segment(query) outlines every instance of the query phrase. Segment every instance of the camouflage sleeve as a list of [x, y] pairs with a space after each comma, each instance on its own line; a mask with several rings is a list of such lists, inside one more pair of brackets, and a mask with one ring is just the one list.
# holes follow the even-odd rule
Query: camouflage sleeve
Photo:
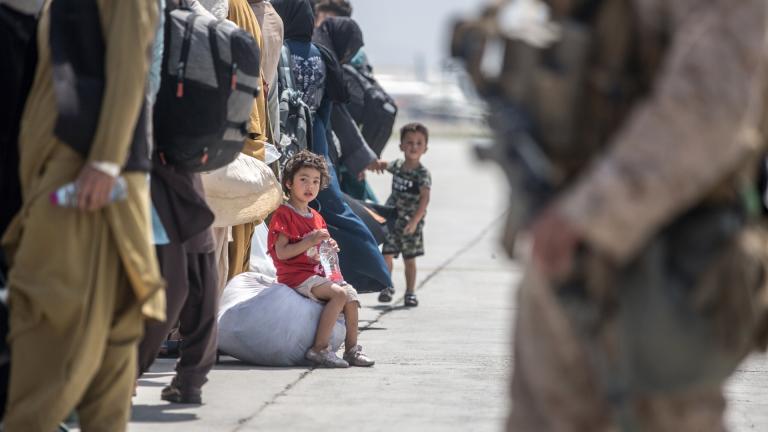
[[419, 179], [419, 186], [422, 187], [431, 188], [432, 183], [431, 176], [430, 172], [428, 170], [424, 169], [423, 174]]
[[637, 108], [610, 148], [558, 203], [560, 209], [584, 236], [588, 244], [618, 262], [626, 262], [663, 225], [701, 200], [755, 154], [762, 144], [757, 128], [764, 103], [762, 92], [756, 91], [762, 84], [762, 66], [766, 57], [765, 34], [766, 25], [765, 2], [761, 0], [749, 0], [734, 3], [706, 2], [674, 29], [672, 43], [652, 96]]
[[398, 166], [398, 161], [396, 160], [394, 161], [390, 161], [387, 165], [387, 166], [386, 170], [391, 173], [394, 174], [396, 173], [398, 169], [397, 164]]

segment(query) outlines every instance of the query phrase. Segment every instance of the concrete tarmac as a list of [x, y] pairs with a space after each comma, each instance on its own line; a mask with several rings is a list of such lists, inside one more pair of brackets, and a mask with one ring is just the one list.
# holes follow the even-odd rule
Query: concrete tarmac
[[[160, 391], [173, 377], [173, 360], [162, 359], [140, 380], [129, 431], [472, 431], [500, 431], [507, 408], [506, 388], [511, 359], [509, 347], [512, 310], [512, 287], [518, 273], [497, 246], [505, 201], [503, 177], [494, 166], [475, 163], [468, 142], [433, 138], [423, 162], [431, 171], [433, 180], [432, 197], [426, 220], [426, 255], [418, 260], [418, 293], [421, 304], [416, 308], [403, 308], [404, 277], [401, 262], [396, 260], [395, 274], [396, 300], [392, 305], [378, 304], [376, 294], [363, 295], [360, 342], [377, 363], [374, 367], [340, 370], [301, 368], [267, 368], [247, 365], [225, 356], [211, 373], [203, 391], [204, 405], [198, 407], [169, 404], [160, 399]], [[370, 174], [370, 180], [378, 197], [385, 201], [390, 189], [391, 175]], [[398, 143], [391, 143], [383, 156], [389, 160], [399, 157]]]
[[[182, 431], [423, 431], [501, 431], [507, 408], [507, 381], [511, 370], [510, 339], [514, 286], [520, 271], [499, 249], [498, 240], [506, 201], [504, 180], [496, 167], [475, 162], [467, 141], [433, 138], [423, 162], [433, 175], [432, 199], [426, 221], [426, 255], [418, 260], [419, 308], [402, 308], [404, 285], [401, 262], [396, 261], [394, 280], [398, 294], [393, 305], [380, 305], [375, 294], [362, 295], [360, 342], [377, 363], [373, 368], [338, 370], [303, 368], [270, 368], [247, 365], [226, 356], [211, 373], [203, 392], [204, 406], [173, 405], [160, 400], [160, 391], [173, 377], [173, 360], [162, 359], [140, 380], [129, 431], [143, 432]], [[729, 403], [727, 420], [730, 431], [768, 431], [768, 364], [764, 356], [754, 355], [743, 364], [725, 388]], [[380, 199], [386, 199], [392, 176], [371, 174], [368, 178]], [[384, 156], [388, 161], [400, 156], [396, 143], [389, 144]]]

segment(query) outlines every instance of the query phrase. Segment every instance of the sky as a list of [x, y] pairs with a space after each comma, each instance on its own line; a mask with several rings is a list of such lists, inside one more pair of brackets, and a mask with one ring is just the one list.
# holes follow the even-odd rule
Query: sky
[[471, 13], [474, 17], [488, 0], [350, 0], [353, 6], [353, 17], [360, 25], [364, 34], [366, 52], [373, 66], [380, 69], [392, 67], [415, 68], [419, 58], [423, 59], [425, 66], [430, 69], [438, 67], [441, 61], [447, 57], [449, 52], [449, 30], [454, 19], [464, 13]]

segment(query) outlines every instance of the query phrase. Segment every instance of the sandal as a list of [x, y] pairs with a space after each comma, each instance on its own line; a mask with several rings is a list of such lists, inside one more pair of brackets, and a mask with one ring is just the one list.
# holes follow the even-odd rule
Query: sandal
[[406, 293], [404, 297], [404, 302], [405, 306], [410, 307], [417, 307], [419, 303], [416, 295], [412, 293]]
[[383, 303], [387, 303], [392, 301], [392, 297], [395, 291], [393, 287], [387, 287], [389, 288], [384, 288], [380, 293], [378, 297], [378, 301]]

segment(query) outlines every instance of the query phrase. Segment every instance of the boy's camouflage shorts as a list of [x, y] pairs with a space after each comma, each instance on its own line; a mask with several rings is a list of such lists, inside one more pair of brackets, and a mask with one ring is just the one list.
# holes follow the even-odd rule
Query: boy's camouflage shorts
[[424, 255], [423, 229], [424, 223], [423, 219], [418, 223], [415, 232], [409, 235], [404, 233], [404, 230], [409, 221], [404, 218], [397, 218], [393, 228], [387, 235], [384, 241], [382, 249], [382, 253], [386, 255], [394, 255], [396, 259], [402, 253], [404, 259], [409, 259]]

